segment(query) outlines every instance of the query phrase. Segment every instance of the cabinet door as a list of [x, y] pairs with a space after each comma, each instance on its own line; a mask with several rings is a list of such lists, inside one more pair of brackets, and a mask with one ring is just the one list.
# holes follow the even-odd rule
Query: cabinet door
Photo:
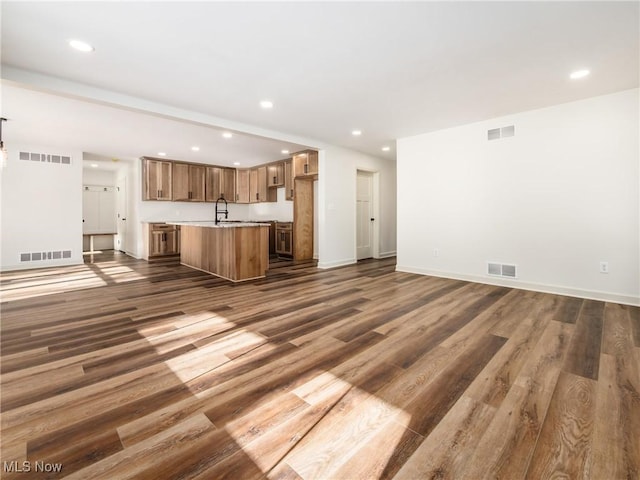
[[156, 256], [165, 254], [166, 247], [166, 243], [164, 240], [164, 236], [165, 232], [157, 230], [151, 230], [150, 235], [149, 256]]
[[308, 152], [304, 152], [294, 155], [293, 159], [294, 177], [309, 176], [318, 174], [318, 153], [314, 151], [310, 151]]
[[143, 178], [144, 183], [143, 194], [143, 200], [172, 200], [172, 166], [171, 162], [159, 161], [159, 160], [143, 159], [143, 169], [144, 173]]
[[278, 187], [284, 185], [284, 162], [278, 162], [267, 166], [267, 175], [268, 187]]
[[205, 202], [205, 167], [197, 165], [189, 165], [189, 200], [194, 201]]
[[206, 194], [205, 197], [207, 202], [215, 202], [220, 196], [220, 175], [221, 169], [217, 167], [206, 167], [206, 181], [205, 190]]
[[294, 193], [293, 190], [293, 175], [292, 162], [293, 161], [289, 160], [284, 163], [285, 188], [285, 200], [293, 200]]
[[115, 233], [117, 229], [116, 224], [116, 202], [115, 189], [112, 187], [101, 187], [100, 194], [100, 199], [99, 203], [100, 207], [99, 216], [99, 231], [103, 233]]
[[172, 198], [172, 162], [161, 161], [159, 166], [160, 176], [160, 196], [157, 198], [160, 200], [166, 200], [170, 201]]
[[258, 175], [258, 185], [257, 190], [259, 194], [258, 199], [259, 202], [264, 202], [268, 201], [267, 196], [267, 166], [262, 166], [257, 169]]
[[169, 255], [179, 254], [179, 231], [176, 229], [164, 232], [164, 254]]
[[[250, 203], [258, 203], [260, 200], [259, 177], [258, 169], [250, 169]], [[266, 180], [266, 171], [265, 173], [265, 182]]]
[[100, 192], [93, 187], [85, 186], [83, 190], [83, 233], [85, 234], [98, 232], [100, 228]]
[[244, 169], [238, 169], [236, 172], [236, 203], [250, 203], [250, 170]]
[[231, 203], [235, 202], [236, 196], [236, 173], [235, 169], [229, 168], [221, 168], [220, 189], [220, 196], [226, 200]]
[[188, 201], [190, 192], [189, 187], [189, 164], [174, 163], [173, 168], [173, 201]]
[[276, 233], [276, 242], [277, 246], [276, 250], [277, 254], [292, 255], [292, 231], [289, 229], [278, 229]]

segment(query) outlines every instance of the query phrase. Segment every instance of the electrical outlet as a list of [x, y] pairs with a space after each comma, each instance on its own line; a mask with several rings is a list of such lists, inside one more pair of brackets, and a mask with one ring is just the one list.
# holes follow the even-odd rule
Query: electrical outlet
[[437, 248], [433, 250], [433, 255], [434, 257], [438, 257], [439, 255], [439, 248], [438, 250]]
[[607, 274], [609, 273], [609, 266], [608, 262], [600, 262], [600, 273]]

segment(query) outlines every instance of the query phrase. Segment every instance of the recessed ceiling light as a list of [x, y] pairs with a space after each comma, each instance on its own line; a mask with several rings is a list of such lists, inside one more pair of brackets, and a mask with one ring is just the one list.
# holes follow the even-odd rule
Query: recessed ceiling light
[[354, 130], [351, 132], [353, 136], [360, 136], [362, 133], [362, 131], [360, 130]]
[[93, 163], [89, 165], [94, 168], [98, 168], [99, 165], [95, 163]]
[[586, 69], [581, 69], [583, 70], [578, 70], [571, 73], [570, 76], [571, 79], [580, 79], [585, 77], [589, 75], [590, 71]]
[[223, 137], [229, 139], [227, 138], [232, 138], [233, 134], [230, 132], [224, 132], [222, 135]]
[[167, 155], [165, 152], [158, 152], [159, 157], [160, 156], [164, 156], [163, 157]]
[[193, 151], [199, 151], [200, 149], [200, 147], [198, 146], [192, 146], [191, 149]]
[[76, 50], [87, 53], [95, 50], [93, 46], [85, 42], [80, 40], [72, 39], [73, 40], [69, 40], [69, 45]]
[[383, 146], [382, 149], [382, 151], [386, 151], [384, 152], [390, 151], [390, 147], [388, 146]]
[[285, 154], [289, 154], [289, 150], [285, 149], [281, 150], [281, 153], [287, 155]]
[[269, 109], [273, 108], [273, 102], [268, 100], [263, 100], [260, 102], [260, 106], [264, 109]]
[[240, 162], [234, 162], [233, 165], [238, 166], [240, 165]]

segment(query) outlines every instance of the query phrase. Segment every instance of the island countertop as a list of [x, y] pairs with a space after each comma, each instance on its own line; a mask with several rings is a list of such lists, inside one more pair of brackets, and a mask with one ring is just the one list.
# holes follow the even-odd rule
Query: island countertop
[[262, 226], [269, 227], [270, 225], [269, 223], [237, 221], [222, 221], [216, 224], [216, 221], [169, 221], [164, 222], [171, 225], [190, 226], [194, 227], [217, 228], [230, 228], [253, 227], [258, 227]]

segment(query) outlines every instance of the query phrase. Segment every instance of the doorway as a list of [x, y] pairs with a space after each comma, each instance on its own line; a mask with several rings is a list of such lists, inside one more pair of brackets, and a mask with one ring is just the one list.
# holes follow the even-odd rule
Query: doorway
[[356, 200], [356, 259], [360, 260], [376, 256], [374, 241], [375, 219], [374, 184], [374, 173], [362, 170], [357, 170]]

